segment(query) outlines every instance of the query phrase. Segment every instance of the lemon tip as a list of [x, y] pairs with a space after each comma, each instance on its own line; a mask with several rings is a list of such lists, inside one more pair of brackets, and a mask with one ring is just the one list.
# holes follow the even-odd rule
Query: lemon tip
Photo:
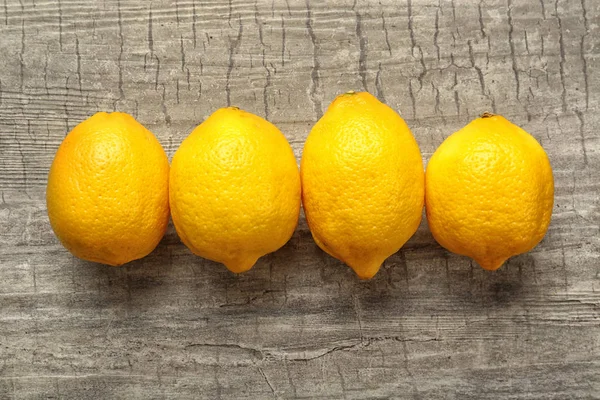
[[359, 279], [364, 280], [370, 280], [376, 275], [380, 268], [383, 262], [375, 261], [372, 262], [362, 263], [353, 263], [351, 264], [347, 263], [353, 270], [355, 272]]
[[247, 257], [245, 258], [239, 258], [228, 260], [223, 263], [230, 271], [237, 274], [245, 272], [251, 269], [257, 262], [258, 258], [254, 257]]
[[476, 262], [485, 270], [490, 271], [494, 271], [498, 269], [504, 264], [507, 259], [505, 258], [500, 258], [496, 259], [478, 259], [480, 260], [475, 259]]

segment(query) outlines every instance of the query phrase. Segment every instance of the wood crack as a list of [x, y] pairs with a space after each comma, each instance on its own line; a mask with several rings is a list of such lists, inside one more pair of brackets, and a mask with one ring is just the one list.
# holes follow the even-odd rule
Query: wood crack
[[389, 39], [388, 29], [386, 25], [385, 16], [383, 10], [381, 14], [382, 24], [382, 28], [384, 32], [384, 35], [386, 46], [390, 56], [392, 56], [392, 50]]
[[243, 27], [241, 16], [239, 16], [239, 24], [237, 36], [233, 41], [230, 37], [229, 50], [229, 58], [227, 71], [226, 78], [226, 88], [225, 86], [227, 106], [230, 107], [231, 105], [231, 89], [230, 84], [231, 76], [234, 66], [234, 57], [238, 50], [241, 44], [242, 39]]
[[381, 78], [382, 68], [382, 64], [380, 61], [378, 64], [378, 68], [375, 80], [376, 92], [376, 96], [380, 101], [384, 103], [386, 102]]
[[508, 21], [509, 28], [508, 35], [512, 65], [512, 69], [514, 76], [516, 87], [516, 97], [518, 101], [520, 94], [520, 87], [519, 72], [517, 66], [517, 62], [515, 53], [515, 49], [513, 36], [514, 28], [512, 16], [512, 0], [508, 0], [508, 5], [507, 9]]
[[154, 49], [153, 26], [153, 17], [152, 8], [150, 8], [148, 18], [148, 25], [147, 40], [150, 53], [144, 55], [144, 72], [147, 68], [148, 58], [152, 62], [153, 60], [156, 61], [154, 88], [156, 90], [158, 90], [158, 86], [160, 71], [160, 61], [159, 56], [155, 54]]
[[575, 113], [579, 121], [579, 129], [582, 152], [583, 152], [584, 167], [587, 167], [588, 163], [588, 157], [586, 145], [585, 132], [585, 127], [583, 115], [581, 111], [577, 110], [576, 109]]
[[585, 0], [581, 0], [581, 4], [584, 24], [584, 33], [581, 38], [580, 45], [580, 53], [582, 64], [583, 73], [585, 90], [585, 96], [586, 110], [589, 109], [589, 92], [588, 71], [587, 60], [585, 56], [585, 42], [586, 38], [589, 34], [589, 20], [588, 20], [586, 4]]
[[478, 4], [478, 19], [480, 31], [482, 38], [486, 38], [487, 37], [485, 29], [483, 20], [482, 7], [483, 0], [480, 0]]
[[81, 68], [81, 57], [79, 45], [79, 40], [76, 34], [75, 37], [75, 41], [76, 61], [76, 71], [78, 82], [79, 90], [81, 93], [82, 89], [82, 85]]
[[359, 52], [358, 69], [364, 91], [368, 91], [367, 83], [366, 79], [366, 75], [367, 45], [367, 38], [363, 35], [362, 24], [362, 17], [358, 10], [355, 11], [356, 23], [356, 35], [359, 42]]
[[440, 33], [439, 26], [439, 17], [440, 7], [436, 10], [434, 26], [435, 30], [433, 37], [433, 43], [436, 50], [437, 60], [439, 62], [441, 58], [440, 57], [440, 47], [438, 41], [439, 31]]
[[265, 84], [263, 87], [263, 104], [265, 119], [269, 120], [270, 117], [268, 97], [268, 92], [271, 85], [271, 71], [267, 65], [266, 60], [266, 47], [263, 38], [263, 34], [262, 23], [259, 18], [259, 14], [257, 1], [256, 0], [254, 5], [255, 11], [255, 22], [257, 26], [259, 37], [259, 41], [261, 45], [262, 51], [262, 65], [265, 70], [266, 75], [265, 80]]
[[321, 101], [318, 94], [320, 88], [319, 75], [320, 64], [317, 55], [319, 51], [319, 46], [313, 28], [312, 12], [311, 11], [310, 0], [306, 0], [306, 27], [312, 44], [313, 52], [313, 64], [311, 72], [311, 81], [309, 87], [309, 96], [313, 104], [313, 108], [317, 121], [322, 117], [323, 113]]
[[566, 95], [567, 95], [565, 83], [565, 65], [566, 59], [564, 45], [564, 41], [562, 27], [562, 21], [559, 14], [558, 9], [558, 0], [555, 0], [555, 12], [558, 25], [559, 41], [560, 61], [559, 65], [560, 73], [560, 79], [562, 90], [561, 95], [562, 107], [562, 111], [565, 112], [567, 111], [567, 102]]
[[123, 86], [123, 71], [122, 60], [124, 49], [124, 39], [122, 22], [121, 5], [121, 0], [117, 0], [117, 15], [119, 43], [119, 53], [117, 61], [118, 69], [118, 78], [119, 100], [123, 100], [125, 98]]
[[171, 122], [171, 118], [168, 112], [166, 104], [166, 88], [165, 84], [161, 84], [162, 88], [161, 101], [161, 109], [163, 114], [164, 120], [167, 126], [170, 126]]
[[19, 60], [20, 70], [19, 74], [20, 82], [20, 88], [22, 94], [24, 91], [24, 73], [25, 65], [24, 61], [25, 47], [25, 30], [24, 26], [25, 22], [23, 18], [21, 21], [21, 48], [19, 54]]
[[263, 378], [265, 382], [268, 386], [274, 398], [278, 398], [278, 397], [275, 390], [273, 386], [267, 377], [265, 373], [262, 368], [258, 367], [258, 369]]
[[281, 58], [281, 63], [282, 67], [285, 66], [285, 59], [286, 41], [286, 37], [285, 22], [283, 16], [281, 16], [282, 43]]
[[197, 26], [196, 28], [197, 22], [196, 1], [197, 0], [192, 0], [192, 25], [193, 41], [193, 45], [194, 49], [196, 48], [197, 44]]
[[61, 0], [57, 0], [58, 21], [59, 35], [59, 46], [61, 53], [63, 49], [63, 42], [62, 38], [63, 34], [63, 20], [62, 22], [63, 15], [61, 3], [62, 2]]

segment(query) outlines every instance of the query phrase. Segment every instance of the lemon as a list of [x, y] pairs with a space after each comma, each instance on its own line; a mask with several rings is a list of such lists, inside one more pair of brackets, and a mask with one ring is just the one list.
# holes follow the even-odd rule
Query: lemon
[[145, 256], [155, 248], [165, 233], [169, 219], [168, 188], [169, 163], [166, 154], [153, 134], [128, 114], [100, 112], [79, 124], [67, 135], [57, 151], [49, 173], [47, 189], [47, 206], [50, 223], [55, 233], [64, 246], [77, 257], [91, 261], [117, 266]]
[[496, 270], [510, 257], [531, 250], [542, 240], [550, 223], [553, 205], [553, 178], [550, 162], [545, 152], [538, 142], [524, 130], [498, 115], [485, 114], [447, 138], [436, 151], [429, 162], [426, 174], [426, 207], [429, 226], [434, 237], [441, 245], [452, 252], [470, 257], [486, 270]]
[[400, 249], [415, 232], [420, 224], [424, 200], [424, 170], [418, 145], [405, 122], [397, 113], [368, 93], [356, 93], [350, 92], [339, 96], [333, 101], [324, 115], [313, 127], [305, 143], [301, 163], [301, 175], [303, 191], [303, 203], [308, 224], [317, 245], [326, 252], [350, 266], [361, 279], [369, 279], [375, 275], [385, 259]]
[[182, 241], [194, 253], [205, 258], [222, 263], [232, 272], [239, 273], [250, 269], [261, 256], [279, 249], [290, 239], [298, 222], [301, 190], [298, 167], [292, 149], [283, 134], [271, 123], [257, 116], [233, 107], [218, 109], [185, 139], [173, 157], [170, 179], [170, 201], [174, 225]]

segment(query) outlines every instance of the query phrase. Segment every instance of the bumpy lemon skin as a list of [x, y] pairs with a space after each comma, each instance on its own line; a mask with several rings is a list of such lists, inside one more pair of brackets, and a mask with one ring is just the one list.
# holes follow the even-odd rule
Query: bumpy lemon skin
[[305, 143], [301, 162], [302, 198], [307, 221], [315, 241], [321, 249], [350, 266], [360, 279], [370, 279], [377, 273], [385, 259], [400, 249], [416, 231], [421, 221], [424, 202], [424, 170], [421, 156], [417, 143], [405, 122], [395, 111], [366, 92], [358, 93], [350, 92], [339, 96], [333, 101], [324, 115], [313, 127]]
[[169, 165], [167, 156], [155, 136], [128, 114], [99, 112], [76, 126], [65, 138], [59, 147], [49, 172], [46, 196], [49, 221], [57, 237], [70, 252], [81, 259], [116, 266], [144, 257], [156, 247], [166, 231], [169, 217], [168, 190]]
[[440, 245], [452, 252], [470, 257], [486, 270], [497, 270], [510, 257], [530, 251], [542, 240], [550, 224], [553, 206], [554, 183], [549, 158], [539, 143], [526, 131], [499, 115], [484, 114], [447, 138], [434, 153], [428, 164], [426, 174], [426, 213], [431, 232]]
[[232, 272], [239, 273], [249, 270], [261, 256], [278, 250], [290, 239], [298, 223], [301, 190], [298, 166], [292, 150], [285, 137], [276, 126], [262, 118], [234, 107], [218, 109], [185, 139], [173, 157], [170, 184], [170, 200], [173, 222], [181, 240], [194, 254], [223, 264]]

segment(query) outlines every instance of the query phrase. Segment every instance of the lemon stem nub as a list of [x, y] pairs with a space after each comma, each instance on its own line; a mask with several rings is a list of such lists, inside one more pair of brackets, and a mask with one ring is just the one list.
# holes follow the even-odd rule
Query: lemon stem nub
[[229, 261], [224, 262], [225, 266], [232, 272], [237, 273], [242, 273], [247, 271], [251, 269], [257, 261], [259, 257], [252, 257], [241, 257], [233, 259], [227, 260]]
[[353, 270], [356, 274], [361, 280], [369, 280], [375, 276], [379, 270], [383, 262], [379, 259], [375, 260], [365, 260], [358, 262], [346, 262]]
[[500, 268], [504, 263], [507, 259], [505, 258], [502, 258], [498, 259], [476, 260], [477, 263], [484, 269], [490, 271], [494, 271]]

